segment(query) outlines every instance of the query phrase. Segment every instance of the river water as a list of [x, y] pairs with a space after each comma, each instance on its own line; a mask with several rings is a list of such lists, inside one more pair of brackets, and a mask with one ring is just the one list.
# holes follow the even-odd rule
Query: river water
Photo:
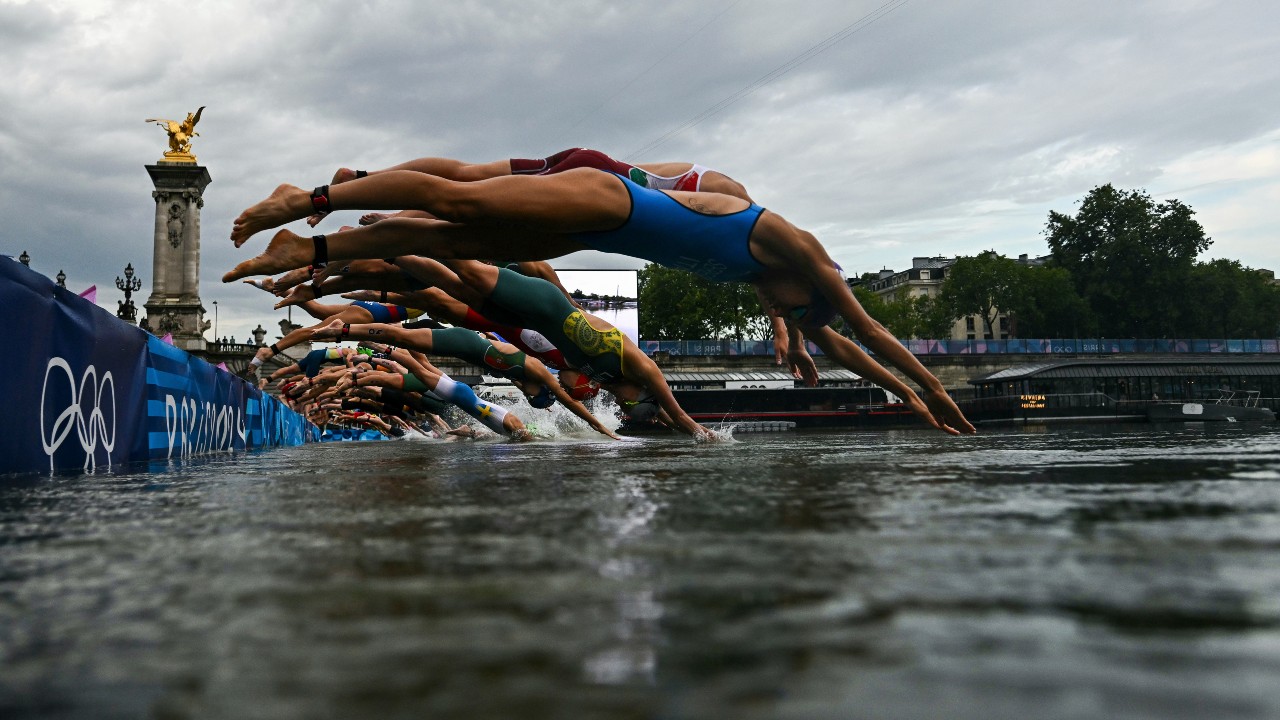
[[0, 717], [99, 718], [1280, 718], [1280, 425], [1063, 426], [985, 431], [974, 438], [952, 438], [926, 430], [739, 434], [733, 442], [702, 446], [675, 436], [612, 443], [572, 434], [533, 443], [408, 441], [316, 445], [90, 476], [0, 479]]

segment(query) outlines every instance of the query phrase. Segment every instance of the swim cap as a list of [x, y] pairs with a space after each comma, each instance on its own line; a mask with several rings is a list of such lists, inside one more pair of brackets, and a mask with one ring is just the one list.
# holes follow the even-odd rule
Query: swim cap
[[641, 422], [651, 421], [659, 413], [659, 407], [655, 398], [650, 392], [635, 401], [627, 404], [625, 411], [629, 419]]
[[547, 385], [542, 385], [541, 390], [535, 395], [527, 398], [529, 403], [533, 408], [540, 409], [548, 408], [555, 403], [556, 399]]
[[[790, 318], [803, 327], [817, 328], [829, 324], [838, 314], [838, 310], [816, 287], [812, 293], [808, 305], [792, 308], [789, 312]], [[832, 264], [837, 271], [843, 274], [842, 267], [833, 261]]]

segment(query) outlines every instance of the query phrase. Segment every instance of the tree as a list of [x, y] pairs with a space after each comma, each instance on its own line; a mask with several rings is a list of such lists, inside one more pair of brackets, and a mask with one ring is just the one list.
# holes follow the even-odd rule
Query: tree
[[1195, 293], [1187, 324], [1188, 334], [1197, 337], [1222, 338], [1246, 338], [1275, 337], [1280, 316], [1280, 290], [1269, 278], [1254, 270], [1243, 266], [1237, 261], [1220, 259], [1196, 265], [1192, 273]]
[[772, 328], [751, 286], [747, 284], [715, 282], [685, 271], [649, 264], [638, 272], [639, 332], [646, 339], [666, 340], [731, 338], [754, 340], [767, 339]]
[[[883, 297], [860, 285], [855, 285], [852, 289], [854, 296], [869, 315], [878, 321], [897, 337], [904, 339], [945, 337], [949, 335], [952, 319], [939, 312], [940, 307], [934, 298], [922, 295], [912, 297], [905, 286], [898, 288], [891, 297]], [[832, 322], [833, 329], [847, 336], [853, 336], [841, 317]], [[864, 275], [864, 280], [875, 279], [873, 274]]]
[[1023, 290], [1017, 303], [1009, 308], [1008, 312], [1012, 317], [1012, 330], [1015, 337], [1032, 338], [1067, 338], [1093, 336], [1096, 332], [1096, 324], [1089, 307], [1076, 290], [1069, 273], [1064, 268], [1047, 266], [1026, 266], [1021, 269]]
[[670, 270], [651, 263], [637, 273], [638, 291], [638, 330], [642, 338], [661, 340], [700, 339], [708, 336], [709, 326], [699, 309], [699, 305], [702, 288], [697, 277], [689, 273]]
[[953, 320], [976, 314], [982, 318], [986, 337], [998, 337], [994, 327], [997, 316], [1002, 310], [1009, 314], [1021, 301], [1024, 290], [1022, 266], [1018, 262], [990, 250], [973, 257], [959, 258], [948, 270], [939, 295], [939, 301]]
[[1193, 294], [1186, 292], [1192, 281], [1195, 258], [1211, 244], [1190, 208], [1175, 199], [1156, 204], [1144, 190], [1118, 191], [1109, 184], [1094, 188], [1082, 201], [1075, 217], [1051, 211], [1045, 233], [1056, 265], [1069, 271], [1079, 295], [1090, 305], [1101, 334], [1112, 337], [1174, 337], [1192, 313]]

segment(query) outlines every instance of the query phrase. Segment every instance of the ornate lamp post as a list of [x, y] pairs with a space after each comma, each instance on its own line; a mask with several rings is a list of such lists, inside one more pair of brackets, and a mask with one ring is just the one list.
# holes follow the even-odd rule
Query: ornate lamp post
[[25, 249], [18, 259], [21, 264], [27, 267], [31, 266], [30, 265], [30, 257]]
[[56, 284], [60, 287], [66, 288], [65, 282], [67, 277], [64, 271], [60, 269], [59, 273], [55, 277]]
[[124, 278], [117, 277], [115, 282], [118, 289], [123, 291], [125, 295], [125, 300], [119, 303], [117, 317], [131, 324], [136, 322], [136, 307], [130, 297], [133, 292], [140, 290], [142, 283], [141, 279], [134, 277], [135, 272], [130, 262], [124, 270]]
[[220, 342], [218, 339], [218, 328], [217, 330], [218, 322], [218, 301], [214, 300], [212, 303], [215, 311], [214, 332], [214, 342], [216, 343]]

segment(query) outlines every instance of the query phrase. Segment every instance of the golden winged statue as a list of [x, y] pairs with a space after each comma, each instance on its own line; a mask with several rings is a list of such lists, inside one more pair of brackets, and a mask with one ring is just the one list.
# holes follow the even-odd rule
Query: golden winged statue
[[165, 129], [168, 135], [169, 150], [164, 152], [164, 160], [171, 162], [196, 162], [196, 158], [191, 152], [191, 142], [192, 138], [199, 135], [194, 129], [199, 120], [205, 106], [201, 106], [195, 113], [188, 113], [186, 119], [180, 122], [175, 120], [153, 118], [145, 119], [146, 123], [154, 123]]

